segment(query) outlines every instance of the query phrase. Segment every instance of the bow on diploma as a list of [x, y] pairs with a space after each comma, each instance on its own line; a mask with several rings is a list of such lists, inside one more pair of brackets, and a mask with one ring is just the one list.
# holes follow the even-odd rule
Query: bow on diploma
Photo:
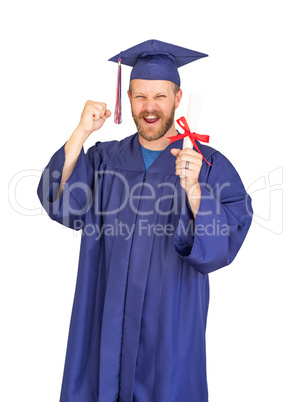
[[209, 141], [209, 136], [207, 135], [203, 135], [195, 133], [195, 132], [191, 133], [187, 122], [185, 117], [181, 117], [181, 118], [177, 120], [177, 122], [181, 128], [185, 131], [184, 134], [180, 134], [175, 136], [169, 137], [166, 138], [170, 139], [170, 144], [185, 137], [189, 136], [190, 139], [194, 147], [197, 151], [199, 153], [200, 153], [208, 165], [212, 166], [205, 158], [200, 151], [195, 141], [196, 140], [208, 143]]

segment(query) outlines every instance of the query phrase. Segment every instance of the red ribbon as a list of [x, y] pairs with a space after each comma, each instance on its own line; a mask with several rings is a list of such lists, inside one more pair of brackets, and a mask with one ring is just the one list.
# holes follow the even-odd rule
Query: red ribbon
[[116, 104], [115, 108], [114, 121], [116, 124], [120, 124], [122, 122], [121, 115], [121, 60], [122, 62], [121, 58], [118, 58], [118, 67], [117, 80], [116, 99]]
[[198, 134], [194, 132], [191, 132], [185, 117], [181, 117], [181, 118], [177, 120], [177, 122], [181, 128], [185, 131], [184, 134], [180, 134], [175, 136], [169, 137], [166, 138], [170, 139], [170, 144], [173, 142], [189, 136], [190, 139], [194, 147], [197, 151], [199, 153], [200, 153], [208, 165], [212, 166], [205, 158], [200, 151], [195, 141], [196, 140], [208, 143], [209, 141], [209, 137], [208, 135], [204, 135]]

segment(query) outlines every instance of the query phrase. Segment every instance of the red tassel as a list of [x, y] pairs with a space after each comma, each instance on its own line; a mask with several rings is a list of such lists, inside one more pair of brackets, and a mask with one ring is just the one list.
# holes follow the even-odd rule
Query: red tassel
[[118, 61], [118, 65], [117, 84], [116, 98], [115, 115], [114, 122], [119, 125], [122, 121], [121, 116], [121, 58], [119, 58]]

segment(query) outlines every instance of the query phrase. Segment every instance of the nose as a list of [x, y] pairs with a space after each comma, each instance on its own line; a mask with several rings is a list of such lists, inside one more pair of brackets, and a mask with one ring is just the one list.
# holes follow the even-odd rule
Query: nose
[[145, 103], [144, 104], [144, 109], [149, 112], [151, 112], [157, 109], [155, 102], [151, 99], [147, 99]]

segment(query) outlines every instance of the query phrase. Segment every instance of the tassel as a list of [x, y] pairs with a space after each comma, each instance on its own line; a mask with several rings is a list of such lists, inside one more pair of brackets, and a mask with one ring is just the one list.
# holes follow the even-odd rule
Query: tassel
[[121, 58], [119, 58], [118, 61], [118, 68], [117, 81], [116, 100], [114, 123], [119, 124], [122, 122], [121, 115]]

